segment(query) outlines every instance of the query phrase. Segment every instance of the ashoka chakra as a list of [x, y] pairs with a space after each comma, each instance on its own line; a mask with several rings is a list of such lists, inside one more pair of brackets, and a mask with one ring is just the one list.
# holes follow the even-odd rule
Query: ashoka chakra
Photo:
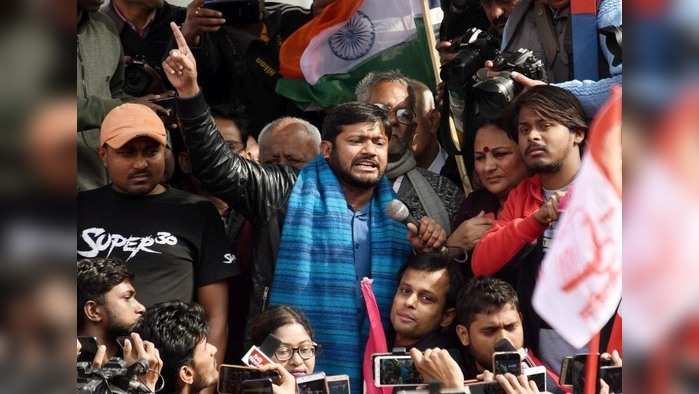
[[355, 60], [367, 54], [373, 46], [375, 41], [375, 30], [374, 25], [367, 15], [358, 10], [355, 15], [341, 28], [329, 38], [329, 45], [333, 53], [340, 58], [344, 60]]

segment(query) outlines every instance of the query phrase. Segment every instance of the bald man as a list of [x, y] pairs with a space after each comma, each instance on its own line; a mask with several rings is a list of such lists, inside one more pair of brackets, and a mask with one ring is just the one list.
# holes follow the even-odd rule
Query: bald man
[[291, 117], [282, 117], [270, 123], [263, 128], [258, 137], [259, 151], [260, 162], [264, 164], [277, 164], [288, 165], [300, 169], [307, 163], [320, 153], [320, 148], [321, 136], [319, 130], [314, 126], [303, 119]]

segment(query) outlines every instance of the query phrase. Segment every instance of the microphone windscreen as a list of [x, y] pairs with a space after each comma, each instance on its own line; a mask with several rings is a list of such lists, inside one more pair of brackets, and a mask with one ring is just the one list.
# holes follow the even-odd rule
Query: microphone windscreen
[[404, 222], [410, 215], [409, 209], [407, 207], [403, 202], [397, 199], [394, 199], [389, 203], [385, 209], [385, 213], [390, 217], [400, 222]]
[[509, 340], [505, 338], [501, 338], [501, 339], [497, 341], [494, 347], [494, 351], [497, 352], [504, 352], [517, 351]]

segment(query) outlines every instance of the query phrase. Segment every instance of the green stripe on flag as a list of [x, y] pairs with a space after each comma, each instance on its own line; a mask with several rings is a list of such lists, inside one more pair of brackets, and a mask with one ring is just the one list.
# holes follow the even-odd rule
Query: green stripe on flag
[[422, 17], [415, 19], [416, 29], [416, 35], [413, 39], [394, 46], [376, 54], [347, 73], [325, 75], [313, 87], [302, 79], [279, 79], [276, 88], [277, 93], [290, 99], [303, 109], [315, 106], [326, 108], [350, 101], [355, 100], [354, 90], [358, 82], [371, 71], [382, 71], [397, 70], [408, 77], [423, 82], [435, 92], [436, 84], [432, 69]]

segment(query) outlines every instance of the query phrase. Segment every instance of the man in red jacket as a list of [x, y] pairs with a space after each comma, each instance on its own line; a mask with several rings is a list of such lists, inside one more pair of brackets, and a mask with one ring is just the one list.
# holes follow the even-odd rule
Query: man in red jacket
[[517, 264], [519, 268], [516, 286], [523, 308], [527, 325], [527, 345], [540, 355], [549, 368], [557, 369], [563, 356], [582, 350], [572, 348], [545, 323], [539, 318], [531, 307], [531, 299], [542, 259], [555, 233], [557, 220], [562, 211], [561, 202], [580, 168], [583, 144], [588, 128], [581, 105], [572, 94], [558, 87], [544, 85], [533, 88], [522, 94], [514, 103], [512, 123], [510, 129], [518, 143], [521, 154], [532, 176], [526, 179], [511, 191], [496, 222], [475, 247], [472, 262], [472, 270], [476, 276], [493, 275], [508, 264]]

